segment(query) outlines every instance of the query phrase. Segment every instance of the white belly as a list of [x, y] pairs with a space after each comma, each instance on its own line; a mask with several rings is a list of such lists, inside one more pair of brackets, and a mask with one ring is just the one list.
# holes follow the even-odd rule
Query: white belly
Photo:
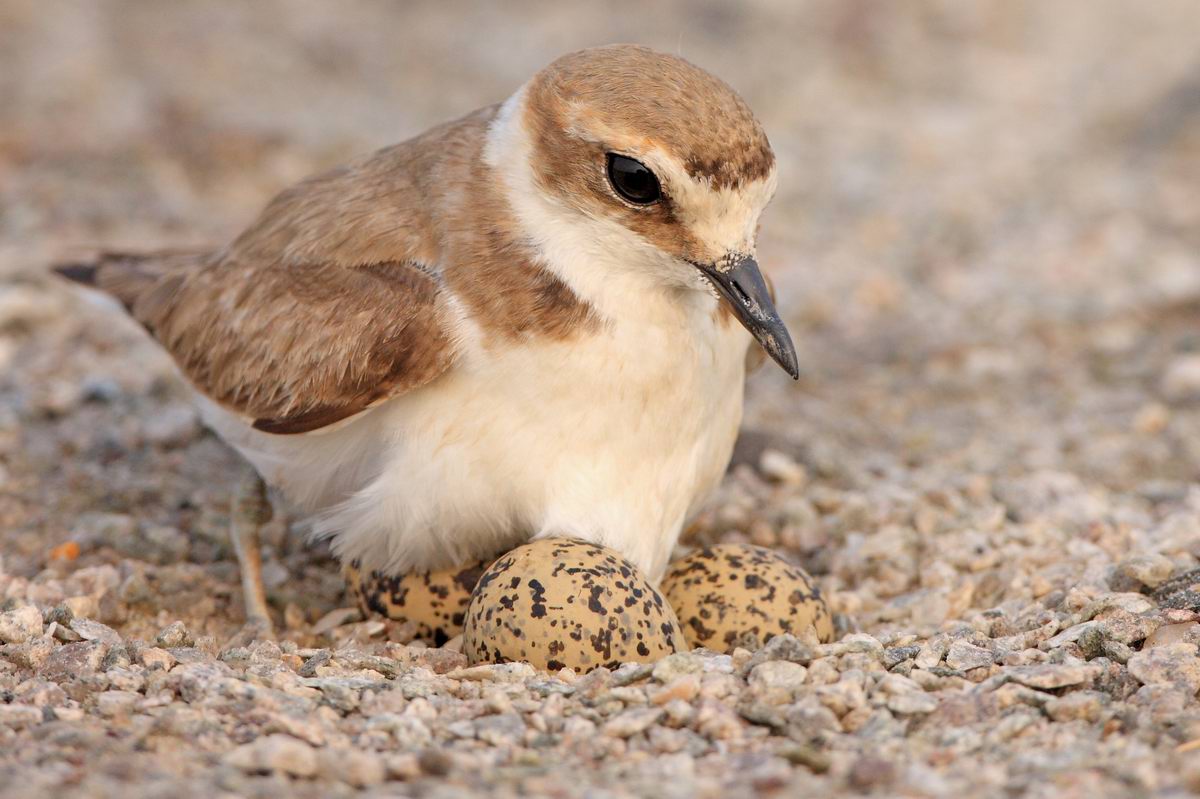
[[436, 568], [490, 555], [540, 535], [577, 537], [616, 549], [655, 580], [661, 575], [684, 522], [719, 480], [728, 462], [741, 417], [747, 335], [737, 326], [716, 324], [706, 312], [687, 318], [689, 331], [647, 324], [611, 326], [601, 333], [565, 343], [521, 344], [490, 352], [476, 351], [437, 382], [389, 401], [333, 429], [293, 437], [262, 434], [209, 403], [205, 409], [209, 422], [295, 504], [316, 514], [315, 532], [331, 537], [337, 555], [383, 571]]

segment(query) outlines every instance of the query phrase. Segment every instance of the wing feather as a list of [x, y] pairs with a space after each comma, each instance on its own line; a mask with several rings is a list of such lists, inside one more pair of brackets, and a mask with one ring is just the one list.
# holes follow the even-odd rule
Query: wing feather
[[210, 398], [252, 420], [255, 428], [274, 433], [299, 433], [318, 429], [361, 412], [377, 402], [426, 383], [447, 370], [455, 357], [445, 318], [442, 286], [435, 274], [415, 263], [398, 261], [349, 267], [314, 264], [261, 265], [201, 256], [109, 255], [91, 266], [75, 264], [58, 270], [65, 276], [94, 285], [118, 298], [170, 353], [191, 383]]

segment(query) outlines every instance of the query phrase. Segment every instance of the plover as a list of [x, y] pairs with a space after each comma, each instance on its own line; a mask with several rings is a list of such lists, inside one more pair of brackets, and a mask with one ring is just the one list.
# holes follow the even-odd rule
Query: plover
[[571, 53], [543, 68], [506, 100], [288, 188], [232, 244], [214, 251], [103, 255], [90, 262], [58, 267], [60, 274], [111, 294], [162, 344], [193, 389], [205, 422], [254, 466], [241, 488], [232, 533], [242, 569], [248, 621], [270, 626], [259, 566], [258, 526], [269, 513], [263, 480], [313, 520], [314, 534], [329, 538], [337, 557], [383, 573], [439, 568], [494, 554], [533, 538], [564, 536], [611, 547], [657, 581], [685, 522], [721, 477], [728, 464], [742, 413], [745, 369], [752, 338], [794, 378], [797, 355], [755, 259], [759, 218], [776, 189], [776, 161], [764, 131], [744, 101], [724, 82], [679, 57], [624, 44]]

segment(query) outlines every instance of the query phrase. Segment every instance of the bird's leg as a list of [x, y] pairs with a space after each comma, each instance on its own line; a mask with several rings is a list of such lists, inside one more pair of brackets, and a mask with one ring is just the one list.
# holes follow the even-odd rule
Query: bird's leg
[[273, 629], [267, 605], [262, 576], [262, 563], [260, 547], [260, 527], [272, 518], [272, 508], [267, 495], [265, 484], [256, 472], [251, 471], [239, 484], [234, 500], [231, 517], [231, 538], [238, 562], [244, 596], [246, 623], [242, 636], [250, 640], [271, 636]]

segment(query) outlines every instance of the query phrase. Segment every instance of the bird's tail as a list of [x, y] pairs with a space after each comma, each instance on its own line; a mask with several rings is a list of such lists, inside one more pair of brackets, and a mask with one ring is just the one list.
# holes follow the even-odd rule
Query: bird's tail
[[115, 298], [131, 312], [135, 304], [164, 276], [197, 264], [202, 253], [172, 251], [144, 253], [104, 252], [90, 260], [77, 261], [58, 264], [51, 267], [52, 271], [64, 278], [78, 284], [105, 292]]

